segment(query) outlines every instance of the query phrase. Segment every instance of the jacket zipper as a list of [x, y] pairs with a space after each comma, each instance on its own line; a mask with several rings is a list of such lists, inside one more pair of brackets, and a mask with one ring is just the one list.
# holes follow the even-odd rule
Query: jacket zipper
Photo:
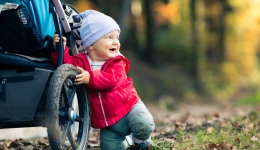
[[100, 91], [97, 91], [99, 100], [100, 102], [101, 107], [103, 116], [104, 117], [106, 126], [108, 126], [108, 123], [107, 122], [105, 113], [102, 102], [101, 97]]
[[[106, 126], [108, 126], [108, 122], [107, 122], [105, 113], [104, 108], [102, 102], [100, 91], [97, 91], [98, 96], [100, 103], [102, 111], [103, 116], [105, 121]], [[103, 72], [111, 61], [109, 63], [108, 61], [104, 67], [103, 65], [101, 69]]]

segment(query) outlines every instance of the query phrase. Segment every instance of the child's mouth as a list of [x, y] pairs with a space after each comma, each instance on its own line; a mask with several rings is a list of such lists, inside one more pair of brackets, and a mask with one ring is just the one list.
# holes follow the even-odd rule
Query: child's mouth
[[108, 50], [112, 51], [115, 51], [117, 49], [114, 48], [112, 48]]

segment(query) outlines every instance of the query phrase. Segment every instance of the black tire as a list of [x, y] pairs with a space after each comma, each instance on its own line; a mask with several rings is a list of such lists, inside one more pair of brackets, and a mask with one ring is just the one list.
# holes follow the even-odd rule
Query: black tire
[[[88, 138], [90, 126], [90, 111], [88, 98], [85, 85], [79, 85], [75, 86], [73, 83], [76, 75], [79, 74], [78, 70], [74, 65], [64, 64], [57, 68], [52, 77], [49, 84], [48, 92], [47, 96], [46, 113], [46, 123], [49, 142], [52, 150], [59, 150], [66, 149], [70, 147], [74, 150], [82, 150], [86, 148], [88, 142]], [[70, 127], [77, 126], [74, 130], [77, 134], [73, 135]], [[74, 104], [77, 104], [78, 108], [74, 108]], [[77, 96], [77, 98], [74, 97]]]

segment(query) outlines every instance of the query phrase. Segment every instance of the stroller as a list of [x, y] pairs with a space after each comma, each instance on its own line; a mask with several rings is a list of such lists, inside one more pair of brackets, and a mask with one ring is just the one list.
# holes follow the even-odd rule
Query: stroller
[[[83, 50], [79, 36], [79, 29], [82, 18], [78, 17], [78, 11], [70, 5], [62, 3], [58, 0], [0, 0], [0, 85], [0, 129], [8, 128], [31, 127], [47, 127], [47, 133], [51, 149], [56, 150], [71, 148], [81, 150], [86, 148], [88, 142], [88, 138], [90, 127], [90, 112], [88, 96], [84, 85], [74, 85], [75, 76], [80, 73], [75, 66], [67, 64], [63, 64], [63, 42], [59, 42], [56, 49], [52, 45], [53, 41], [51, 36], [55, 33], [67, 37], [67, 45], [71, 50], [71, 55], [81, 52]], [[58, 53], [58, 68], [51, 65], [50, 57], [51, 53], [56, 50]]]

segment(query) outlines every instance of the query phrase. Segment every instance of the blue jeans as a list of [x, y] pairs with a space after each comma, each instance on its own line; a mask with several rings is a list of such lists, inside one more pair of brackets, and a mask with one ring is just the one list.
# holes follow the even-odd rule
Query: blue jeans
[[150, 113], [142, 101], [141, 100], [136, 104], [134, 105], [130, 112], [116, 123], [100, 130], [100, 145], [102, 150], [125, 150], [129, 145], [126, 140], [126, 136], [132, 133], [133, 138], [137, 140], [138, 140], [138, 142], [142, 141], [146, 142], [145, 141], [151, 138], [151, 134], [154, 130], [155, 126], [152, 115]]

